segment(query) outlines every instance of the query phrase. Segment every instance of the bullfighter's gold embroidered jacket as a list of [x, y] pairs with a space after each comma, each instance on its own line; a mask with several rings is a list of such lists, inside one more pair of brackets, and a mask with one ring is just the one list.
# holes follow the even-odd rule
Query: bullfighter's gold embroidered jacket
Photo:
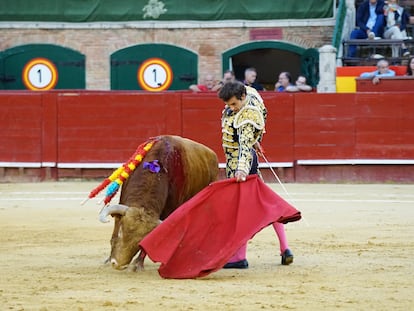
[[267, 116], [267, 111], [265, 106], [263, 100], [256, 90], [250, 87], [246, 87], [247, 94], [246, 95], [245, 105], [236, 113], [231, 110], [227, 107], [224, 108], [222, 116], [222, 144], [226, 159], [226, 174], [228, 178], [234, 177], [237, 169], [249, 174], [253, 157], [252, 152], [253, 146], [256, 142], [260, 142], [265, 131], [265, 124]]

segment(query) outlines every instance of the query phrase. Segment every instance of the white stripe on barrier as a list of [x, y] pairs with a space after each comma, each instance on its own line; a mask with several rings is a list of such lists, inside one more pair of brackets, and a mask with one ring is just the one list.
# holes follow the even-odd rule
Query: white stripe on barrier
[[56, 167], [56, 162], [0, 162], [0, 167], [5, 167], [28, 168], [32, 168], [51, 167]]
[[123, 164], [121, 163], [58, 163], [57, 166], [59, 168], [111, 168], [115, 169], [121, 166]]
[[21, 168], [19, 167], [26, 168], [38, 168], [42, 167], [41, 163], [39, 162], [0, 162], [0, 167], [12, 167]]
[[297, 160], [297, 165], [376, 165], [374, 164], [381, 165], [414, 165], [414, 160], [410, 159], [316, 159], [314, 160]]

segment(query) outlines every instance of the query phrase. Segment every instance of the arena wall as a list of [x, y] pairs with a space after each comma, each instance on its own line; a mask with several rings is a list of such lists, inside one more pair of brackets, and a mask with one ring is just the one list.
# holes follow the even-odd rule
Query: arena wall
[[[212, 148], [218, 155], [223, 169], [224, 159], [220, 143], [221, 130], [220, 119], [223, 105], [214, 93], [198, 94], [187, 92], [162, 92], [158, 93], [114, 91], [68, 91], [39, 92], [21, 91], [4, 91], [0, 93], [0, 131], [0, 182], [19, 181], [59, 180], [67, 178], [90, 178], [105, 177], [133, 154], [137, 146], [149, 137], [164, 134], [180, 135], [200, 142]], [[266, 181], [275, 181], [272, 170], [284, 181], [293, 182], [414, 182], [414, 119], [412, 99], [414, 92], [360, 93], [334, 94], [299, 93], [289, 94], [285, 93], [263, 92], [269, 115], [263, 143], [267, 161], [261, 160], [262, 172]]]

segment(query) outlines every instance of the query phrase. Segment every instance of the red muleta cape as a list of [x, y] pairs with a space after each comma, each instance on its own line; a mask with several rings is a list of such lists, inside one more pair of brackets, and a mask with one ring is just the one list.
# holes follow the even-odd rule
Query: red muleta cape
[[173, 278], [180, 279], [202, 277], [222, 268], [238, 249], [258, 232], [270, 224], [276, 222], [286, 223], [299, 220], [301, 216], [300, 212], [279, 196], [256, 175], [250, 175], [245, 182], [238, 183], [234, 179], [226, 179], [212, 183], [182, 205], [141, 241], [140, 245], [154, 262], [161, 262], [158, 272], [164, 278]]

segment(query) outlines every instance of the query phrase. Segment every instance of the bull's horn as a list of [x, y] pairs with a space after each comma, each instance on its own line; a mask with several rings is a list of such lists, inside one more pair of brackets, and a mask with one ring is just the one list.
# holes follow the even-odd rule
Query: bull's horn
[[106, 205], [101, 211], [99, 215], [99, 220], [104, 223], [109, 222], [109, 221], [107, 218], [108, 215], [117, 214], [124, 216], [128, 208], [128, 206], [120, 204], [116, 204], [118, 205]]

